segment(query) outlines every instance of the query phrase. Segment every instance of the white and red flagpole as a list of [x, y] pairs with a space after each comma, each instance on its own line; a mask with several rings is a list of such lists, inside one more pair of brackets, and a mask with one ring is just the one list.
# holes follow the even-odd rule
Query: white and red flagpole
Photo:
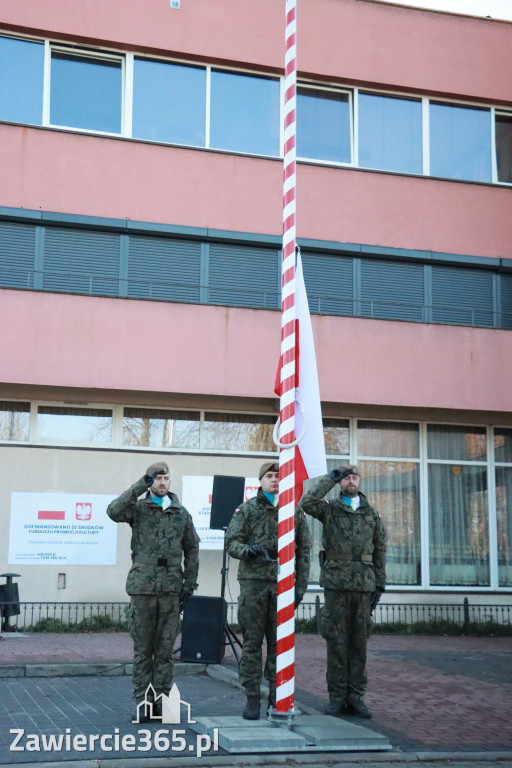
[[286, 0], [286, 32], [284, 118], [283, 220], [281, 339], [281, 389], [280, 393], [279, 464], [280, 469], [278, 538], [279, 566], [277, 608], [276, 710], [278, 714], [292, 713], [294, 708], [295, 618], [294, 602], [295, 572], [295, 544], [294, 517], [296, 501], [295, 494], [295, 446], [296, 328], [295, 293], [296, 207], [296, 28], [296, 12], [297, 0]]

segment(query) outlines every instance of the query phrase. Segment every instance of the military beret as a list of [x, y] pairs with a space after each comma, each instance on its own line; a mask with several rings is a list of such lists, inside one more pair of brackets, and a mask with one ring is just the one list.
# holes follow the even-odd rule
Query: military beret
[[342, 474], [341, 479], [342, 479], [350, 474], [356, 475], [360, 476], [360, 473], [358, 471], [357, 466], [353, 465], [344, 465], [346, 466], [341, 466], [340, 465], [339, 470]]
[[161, 461], [152, 464], [147, 468], [146, 473], [147, 475], [151, 475], [155, 473], [162, 474], [169, 474], [169, 470], [168, 466], [166, 462]]
[[260, 468], [258, 476], [260, 480], [268, 471], [279, 472], [279, 463], [274, 461], [270, 461], [263, 464]]

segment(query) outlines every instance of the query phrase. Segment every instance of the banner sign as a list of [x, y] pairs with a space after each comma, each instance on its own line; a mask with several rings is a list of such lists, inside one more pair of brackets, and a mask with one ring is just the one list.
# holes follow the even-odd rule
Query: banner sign
[[13, 565], [19, 564], [82, 565], [116, 565], [117, 525], [106, 515], [106, 508], [115, 495], [42, 493], [13, 492], [11, 496], [11, 513], [8, 564]]
[[[211, 506], [213, 487], [213, 476], [183, 476], [182, 485], [182, 502], [191, 515], [198, 534], [201, 540], [200, 549], [223, 550], [224, 544], [224, 531], [210, 529]], [[257, 478], [246, 478], [244, 500], [251, 498], [257, 494], [260, 483]]]

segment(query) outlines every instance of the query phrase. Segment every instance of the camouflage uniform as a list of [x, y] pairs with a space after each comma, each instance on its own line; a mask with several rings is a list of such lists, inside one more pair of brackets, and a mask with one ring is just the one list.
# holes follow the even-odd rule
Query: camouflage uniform
[[173, 670], [172, 653], [180, 622], [179, 600], [182, 588], [191, 594], [197, 586], [199, 539], [189, 513], [179, 502], [175, 494], [167, 493], [171, 500], [170, 506], [164, 510], [150, 499], [149, 491], [143, 499], [137, 498], [147, 490], [145, 479], [140, 479], [119, 497], [111, 502], [106, 511], [114, 522], [128, 522], [132, 529], [131, 546], [133, 563], [127, 578], [126, 591], [131, 596], [130, 615], [130, 633], [134, 642], [133, 696], [138, 701], [143, 700], [148, 683], [153, 683], [156, 694], [168, 694], [171, 687]]
[[[233, 516], [227, 529], [226, 538], [227, 551], [231, 557], [239, 559], [238, 578], [240, 585], [238, 620], [243, 636], [243, 647], [239, 670], [239, 678], [246, 691], [247, 696], [259, 696], [262, 673], [262, 645], [264, 636], [268, 645], [264, 674], [269, 683], [271, 695], [275, 693], [276, 677], [277, 587], [277, 562], [267, 563], [262, 555], [250, 559], [247, 554], [251, 545], [260, 544], [266, 549], [272, 558], [276, 558], [278, 546], [278, 507], [273, 507], [260, 487], [257, 496], [242, 504]], [[309, 576], [311, 540], [309, 530], [303, 514], [295, 513], [296, 594], [303, 595], [307, 589]]]
[[322, 499], [336, 483], [327, 474], [316, 479], [308, 492], [302, 498], [297, 508], [323, 522], [323, 533], [322, 544], [327, 557], [321, 571], [320, 584], [324, 589], [325, 604], [322, 613], [321, 632], [327, 643], [327, 682], [330, 702], [342, 706], [349, 702], [362, 701], [366, 688], [366, 648], [370, 615], [370, 597], [375, 588], [385, 588], [385, 544], [386, 532], [379, 515], [369, 504], [364, 494], [359, 493], [360, 507], [355, 511], [340, 498], [331, 502]]

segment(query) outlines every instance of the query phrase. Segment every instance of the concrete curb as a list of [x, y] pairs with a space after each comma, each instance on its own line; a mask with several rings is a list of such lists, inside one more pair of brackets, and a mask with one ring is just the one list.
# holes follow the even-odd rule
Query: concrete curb
[[[434, 768], [440, 764], [480, 768], [492, 764], [497, 768], [508, 768], [512, 759], [512, 752], [399, 752], [390, 751], [383, 753], [340, 753], [294, 754], [224, 755], [212, 756], [204, 755], [200, 758], [184, 757], [179, 760], [179, 768], [228, 768], [248, 766], [275, 768], [282, 766], [297, 766], [301, 768], [318, 768], [320, 756], [322, 765], [327, 765], [331, 768], [362, 765], [371, 767], [372, 764], [382, 768], [387, 765], [405, 764], [409, 766], [416, 763], [425, 767], [431, 764]], [[127, 758], [73, 760], [65, 762], [66, 768], [148, 768], [177, 768], [176, 757]], [[44, 761], [45, 768], [62, 768], [63, 761]], [[12, 764], [0, 764], [0, 768], [11, 768]], [[30, 763], [34, 765], [41, 763]]]
[[[0, 665], [0, 678], [62, 677], [79, 676], [131, 676], [133, 672], [133, 662], [113, 661], [108, 663], [102, 662], [93, 663], [88, 662], [44, 663], [30, 664]], [[205, 663], [193, 664], [182, 662], [175, 662], [175, 674], [188, 675], [204, 674], [208, 668]]]

